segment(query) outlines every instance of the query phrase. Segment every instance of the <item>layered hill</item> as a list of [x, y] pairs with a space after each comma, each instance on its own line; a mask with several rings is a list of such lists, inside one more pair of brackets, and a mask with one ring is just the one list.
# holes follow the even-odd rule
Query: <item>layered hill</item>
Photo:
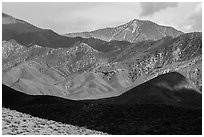
[[119, 89], [126, 87], [120, 83], [116, 81], [115, 84], [106, 82], [102, 77], [100, 73], [95, 72], [94, 69], [102, 64], [106, 64], [108, 59], [104, 57], [101, 53], [84, 43], [81, 43], [71, 48], [58, 48], [58, 49], [43, 47], [36, 45], [30, 47], [26, 47], [19, 44], [16, 41], [13, 40], [9, 41], [4, 41], [2, 45], [3, 56], [2, 65], [3, 83], [11, 87], [21, 91], [28, 94], [35, 95], [51, 95], [65, 98], [74, 99], [86, 99], [112, 96], [117, 93], [120, 93]]
[[65, 34], [65, 36], [70, 37], [76, 37], [91, 38], [91, 37], [107, 41], [115, 40], [122, 41], [128, 41], [132, 43], [148, 40], [158, 40], [164, 37], [169, 36], [176, 37], [184, 33], [182, 32], [177, 30], [172, 27], [166, 26], [162, 26], [157, 24], [150, 21], [142, 20], [135, 19], [125, 24], [115, 27], [111, 28], [107, 28], [95, 30], [90, 32], [72, 33]]
[[110, 54], [108, 57], [84, 43], [81, 43], [70, 48], [60, 48], [56, 49], [43, 47], [36, 45], [29, 47], [30, 48], [21, 45], [14, 41], [3, 41], [3, 58], [2, 62], [3, 74], [3, 83], [16, 89], [20, 90], [25, 93], [33, 95], [50, 95], [72, 99], [93, 99], [102, 98], [120, 95], [129, 89], [141, 84], [157, 76], [168, 72], [175, 71], [179, 72], [187, 78], [195, 90], [201, 93], [202, 87], [202, 46], [201, 33], [191, 33], [182, 35], [176, 38], [169, 37], [156, 41], [149, 41], [132, 44], [127, 48], [117, 54]]
[[28, 48], [23, 46], [19, 44], [14, 41], [3, 41], [3, 54], [2, 66], [3, 76], [3, 83], [7, 85], [16, 89], [20, 90], [25, 93], [35, 95], [50, 95], [68, 98], [75, 95], [78, 99], [86, 97], [91, 97], [91, 92], [99, 93], [115, 91], [117, 91], [113, 88], [99, 76], [93, 72], [90, 72], [91, 69], [98, 64], [102, 63], [107, 60], [101, 56], [100, 53], [84, 43], [78, 45], [71, 48], [59, 48], [57, 49], [47, 48], [35, 45]]

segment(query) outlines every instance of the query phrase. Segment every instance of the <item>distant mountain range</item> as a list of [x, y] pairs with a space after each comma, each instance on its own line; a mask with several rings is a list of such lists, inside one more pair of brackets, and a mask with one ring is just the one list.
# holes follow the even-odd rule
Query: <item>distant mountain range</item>
[[154, 23], [150, 21], [134, 20], [123, 25], [113, 28], [108, 28], [96, 30], [91, 32], [77, 33], [66, 34], [65, 36], [60, 35], [55, 32], [51, 30], [46, 29], [42, 29], [35, 26], [22, 20], [18, 19], [4, 13], [2, 13], [2, 39], [5, 40], [15, 39], [18, 43], [25, 46], [29, 46], [33, 44], [39, 45], [43, 47], [60, 48], [60, 47], [64, 48], [68, 48], [78, 43], [84, 42], [85, 43], [97, 50], [105, 52], [116, 51], [122, 49], [131, 43], [138, 42], [146, 40], [157, 40], [167, 36], [175, 37], [184, 33], [171, 27], [161, 26]]
[[22, 20], [18, 19], [4, 13], [2, 13], [2, 40], [8, 41], [9, 40], [13, 39], [18, 42], [18, 43], [27, 47], [34, 45], [38, 45], [42, 47], [59, 48], [68, 48], [83, 42], [87, 44], [97, 50], [104, 52], [114, 51], [122, 48], [131, 43], [128, 42], [124, 42], [126, 41], [120, 42], [116, 42], [114, 41], [108, 42], [98, 39], [92, 38], [86, 39], [81, 37], [71, 38], [60, 35], [55, 32], [51, 30], [46, 29], [42, 29], [35, 26]]
[[[162, 74], [174, 71], [181, 73], [189, 80], [191, 88], [201, 94], [202, 84], [201, 70], [202, 62], [202, 33], [192, 33], [184, 34], [170, 27], [162, 27], [164, 31], [157, 29], [157, 31], [153, 29], [159, 26], [149, 21], [143, 21], [135, 20], [119, 27], [122, 28], [126, 27], [120, 34], [124, 32], [129, 32], [133, 27], [137, 27], [137, 22], [141, 25], [138, 30], [144, 30], [149, 28], [149, 31], [144, 31], [146, 36], [155, 36], [152, 32], [158, 33], [158, 30], [164, 35], [157, 35], [159, 40], [150, 39], [148, 40], [132, 43], [128, 41], [121, 41], [113, 39], [109, 42], [100, 39], [92, 38], [80, 38], [82, 37], [71, 38], [57, 34], [51, 30], [41, 29], [22, 20], [17, 19], [9, 15], [2, 13], [2, 33], [3, 37], [2, 50], [3, 59], [2, 61], [3, 83], [22, 92], [33, 95], [51, 95], [69, 99], [95, 99], [116, 96], [120, 95], [128, 90]], [[167, 30], [173, 30], [178, 33], [170, 33], [167, 37]], [[136, 30], [131, 30], [132, 34], [136, 34]]]
[[91, 37], [99, 39], [106, 41], [116, 40], [121, 41], [128, 41], [132, 43], [148, 40], [157, 40], [167, 36], [176, 37], [184, 33], [175, 29], [172, 27], [166, 26], [162, 26], [147, 20], [141, 20], [135, 19], [125, 24], [115, 27], [111, 28], [107, 28], [95, 30], [90, 32], [72, 33], [65, 34], [65, 36], [70, 37], [74, 37], [91, 38]]

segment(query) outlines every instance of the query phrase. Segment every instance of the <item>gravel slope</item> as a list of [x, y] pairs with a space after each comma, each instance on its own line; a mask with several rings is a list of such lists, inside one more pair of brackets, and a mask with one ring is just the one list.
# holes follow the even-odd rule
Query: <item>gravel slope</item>
[[14, 135], [18, 134], [25, 135], [51, 135], [77, 135], [102, 135], [107, 134], [102, 132], [87, 129], [85, 128], [73, 126], [74, 125], [65, 124], [58, 122], [57, 122], [50, 120], [43, 119], [26, 114], [13, 110], [8, 109], [6, 108], [2, 108], [2, 134], [5, 135]]

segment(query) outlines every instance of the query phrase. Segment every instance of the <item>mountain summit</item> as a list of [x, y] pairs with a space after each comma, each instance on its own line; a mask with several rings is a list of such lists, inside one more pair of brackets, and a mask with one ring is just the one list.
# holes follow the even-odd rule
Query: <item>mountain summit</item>
[[89, 38], [91, 37], [107, 41], [115, 40], [124, 41], [134, 42], [138, 42], [146, 40], [157, 40], [162, 38], [166, 36], [170, 36], [175, 37], [180, 35], [184, 33], [182, 32], [177, 30], [172, 27], [166, 26], [162, 26], [150, 21], [146, 20], [141, 20], [135, 19], [125, 24], [115, 27], [111, 28], [107, 28], [95, 30], [90, 32], [72, 33], [65, 34], [65, 36], [72, 37], [77, 37], [79, 36], [85, 38]]

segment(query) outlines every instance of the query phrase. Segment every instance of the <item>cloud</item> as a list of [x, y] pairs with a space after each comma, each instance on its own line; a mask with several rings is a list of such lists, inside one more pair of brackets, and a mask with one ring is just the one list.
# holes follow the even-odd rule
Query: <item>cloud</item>
[[194, 11], [187, 17], [186, 21], [186, 25], [184, 26], [187, 30], [192, 31], [202, 31], [202, 3], [200, 4], [198, 4]]
[[52, 29], [57, 32], [61, 34], [72, 32], [91, 31], [97, 29], [108, 27], [113, 27], [121, 25], [126, 23], [131, 20], [135, 19], [150, 20], [158, 24], [170, 26], [182, 31], [187, 32], [197, 31], [201, 30], [202, 26], [202, 19], [201, 14], [202, 6], [200, 2], [185, 2], [169, 3], [155, 2], [149, 3], [127, 2], [105, 2], [99, 3], [85, 2], [87, 3], [79, 2], [76, 3], [72, 2], [63, 3], [65, 2], [46, 3], [42, 2], [38, 3], [17, 3], [11, 2], [7, 3], [5, 1], [2, 5], [2, 10], [6, 13], [15, 17], [26, 21], [36, 26], [43, 28], [47, 28]]
[[149, 2], [142, 2], [140, 3], [142, 10], [142, 11], [140, 15], [141, 16], [150, 16], [154, 14], [154, 13], [167, 8], [170, 7], [177, 7], [177, 3], [176, 2], [172, 3], [174, 2], [153, 2], [155, 3]]

